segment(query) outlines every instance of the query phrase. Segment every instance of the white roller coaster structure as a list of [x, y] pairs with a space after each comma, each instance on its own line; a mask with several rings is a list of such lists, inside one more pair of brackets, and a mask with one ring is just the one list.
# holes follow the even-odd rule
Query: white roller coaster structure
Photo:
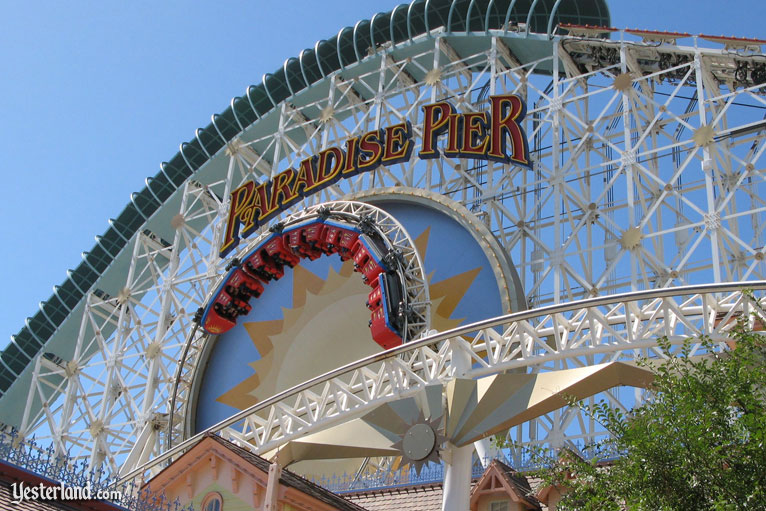
[[[248, 179], [262, 180], [354, 134], [410, 118], [417, 127], [421, 105], [447, 98], [463, 111], [484, 111], [487, 96], [504, 93], [520, 94], [528, 104], [526, 126], [534, 169], [466, 159], [412, 160], [336, 183], [283, 214], [380, 187], [424, 188], [458, 201], [501, 242], [517, 267], [529, 310], [444, 332], [355, 363], [280, 394], [212, 428], [263, 453], [302, 434], [341, 422], [388, 400], [412, 394], [425, 385], [454, 378], [453, 359], [457, 349], [472, 360], [471, 378], [516, 368], [545, 371], [655, 355], [656, 339], [665, 335], [673, 341], [704, 334], [721, 343], [734, 316], [761, 308], [764, 297], [766, 206], [764, 58], [759, 43], [691, 37], [678, 42], [681, 35], [615, 32], [611, 41], [573, 27], [568, 35], [534, 34], [518, 26], [474, 31], [452, 31], [448, 25], [376, 47], [349, 64], [295, 93], [288, 76], [289, 97], [251, 123], [230, 140], [212, 123], [225, 142], [141, 227], [81, 303], [51, 337], [53, 347], [38, 355], [2, 398], [6, 423], [17, 425], [23, 435], [49, 438], [57, 449], [126, 476], [136, 475], [173, 457], [191, 443], [186, 417], [192, 397], [194, 363], [202, 344], [192, 342], [193, 316], [228, 261], [218, 258], [230, 191]], [[596, 438], [599, 428], [575, 409], [565, 408], [510, 431], [521, 444], [558, 445]], [[619, 407], [618, 392], [606, 396]]]

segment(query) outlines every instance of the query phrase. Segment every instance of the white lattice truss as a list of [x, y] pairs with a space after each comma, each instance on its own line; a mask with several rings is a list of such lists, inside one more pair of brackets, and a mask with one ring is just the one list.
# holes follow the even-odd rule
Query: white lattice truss
[[[196, 360], [204, 343], [195, 342], [192, 319], [227, 262], [217, 257], [230, 191], [248, 179], [263, 180], [353, 135], [409, 119], [420, 141], [421, 105], [447, 98], [461, 111], [484, 111], [488, 95], [514, 93], [527, 98], [526, 126], [534, 169], [463, 159], [412, 160], [338, 182], [284, 214], [374, 188], [393, 186], [429, 189], [461, 203], [498, 238], [516, 264], [530, 310], [412, 344], [268, 400], [214, 428], [263, 452], [302, 433], [339, 422], [383, 402], [415, 392], [425, 384], [450, 378], [453, 350], [467, 351], [474, 362], [473, 377], [519, 367], [535, 372], [659, 354], [654, 348], [659, 335], [675, 341], [704, 333], [721, 342], [734, 315], [760, 308], [764, 288], [765, 174], [762, 139], [766, 101], [761, 86], [736, 77], [738, 66], [760, 64], [764, 57], [729, 50], [691, 46], [562, 37], [529, 39], [547, 53], [522, 65], [509, 46], [524, 35], [498, 32], [463, 34], [434, 32], [396, 46], [383, 48], [277, 106], [216, 155], [182, 187], [180, 205], [170, 200], [131, 241], [129, 270], [118, 288], [91, 292], [75, 321], [79, 322], [72, 357], [38, 356], [21, 423], [22, 434], [49, 438], [58, 450], [124, 474], [184, 447], [195, 364], [179, 364], [179, 359]], [[527, 444], [556, 444], [591, 439], [600, 433], [592, 421], [574, 409], [563, 409], [510, 433]], [[166, 242], [152, 233], [153, 222], [167, 222], [171, 215], [175, 236]], [[742, 285], [755, 289], [755, 301], [741, 292]], [[606, 395], [617, 406], [621, 405], [618, 391]]]
[[[688, 350], [689, 357], [707, 353], [709, 349], [700, 340], [703, 336], [718, 345], [713, 349], [724, 349], [732, 338], [728, 333], [740, 318], [747, 319], [750, 329], [762, 316], [765, 299], [741, 292], [747, 286], [761, 296], [766, 288], [766, 281], [676, 288], [628, 293], [613, 297], [588, 299], [568, 304], [548, 306], [470, 325], [428, 337], [350, 364], [276, 395], [233, 416], [206, 431], [220, 433], [229, 439], [263, 454], [305, 434], [326, 428], [367, 412], [383, 403], [415, 395], [427, 385], [447, 382], [456, 377], [453, 360], [469, 358], [473, 367], [459, 377], [472, 378], [522, 368], [534, 372], [573, 368], [635, 358], [665, 358], [670, 354], [657, 346], [657, 338], [664, 338], [673, 346], [682, 345], [691, 338], [697, 338]], [[593, 427], [575, 423], [586, 419], [577, 407], [569, 407], [539, 422], [548, 443], [554, 441], [561, 446], [576, 439], [587, 440], [598, 435]], [[132, 476], [171, 460], [195, 442], [205, 431], [177, 446], [130, 475], [131, 466], [123, 466], [123, 475]], [[538, 444], [538, 439], [524, 436], [524, 431], [518, 428], [516, 443], [519, 449]], [[616, 393], [604, 393], [614, 406], [621, 406]]]

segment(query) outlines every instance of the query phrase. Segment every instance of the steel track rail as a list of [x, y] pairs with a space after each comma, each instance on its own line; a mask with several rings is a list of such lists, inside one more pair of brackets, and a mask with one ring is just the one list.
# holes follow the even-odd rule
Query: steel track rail
[[289, 389], [285, 390], [198, 433], [182, 442], [145, 464], [123, 475], [117, 484], [121, 484], [170, 459], [197, 443], [204, 435], [217, 433], [259, 411], [265, 409], [316, 385], [325, 383], [339, 376], [376, 363], [395, 358], [408, 352], [480, 330], [551, 315], [621, 303], [629, 303], [673, 297], [717, 293], [729, 293], [745, 289], [756, 290], [766, 290], [766, 281], [745, 281], [729, 283], [684, 286], [638, 291], [586, 299], [541, 307], [536, 309], [518, 312], [474, 323], [436, 334], [369, 356], [308, 380]]

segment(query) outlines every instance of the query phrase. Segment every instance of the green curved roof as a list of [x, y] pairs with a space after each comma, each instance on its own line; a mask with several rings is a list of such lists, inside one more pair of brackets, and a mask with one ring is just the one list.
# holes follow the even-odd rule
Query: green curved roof
[[280, 69], [265, 75], [260, 84], [249, 86], [244, 96], [233, 98], [225, 111], [212, 116], [212, 122], [197, 131], [195, 138], [181, 145], [180, 150], [170, 161], [162, 164], [160, 173], [146, 179], [146, 187], [131, 195], [131, 201], [100, 237], [91, 250], [83, 253], [83, 260], [60, 285], [54, 287], [54, 293], [25, 324], [0, 355], [0, 397], [40, 351], [59, 326], [82, 300], [97, 280], [149, 218], [179, 187], [227, 143], [284, 100], [335, 72], [366, 57], [368, 48], [391, 42], [398, 44], [442, 26], [449, 33], [484, 32], [501, 29], [510, 23], [526, 23], [528, 32], [551, 35], [552, 29], [559, 23], [602, 26], [609, 26], [611, 20], [605, 0], [415, 0], [409, 4], [403, 4], [386, 13], [378, 13], [369, 20], [361, 20], [353, 27], [344, 27], [331, 39], [318, 41], [313, 48], [303, 50], [298, 57], [289, 58]]

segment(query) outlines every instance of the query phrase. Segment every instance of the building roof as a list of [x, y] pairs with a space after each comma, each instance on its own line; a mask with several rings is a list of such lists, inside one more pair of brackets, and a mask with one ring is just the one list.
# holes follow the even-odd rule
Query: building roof
[[515, 489], [531, 503], [539, 505], [534, 497], [532, 497], [533, 491], [530, 485], [528, 478], [515, 470], [501, 461], [496, 459], [491, 462], [498, 467], [508, 483], [512, 485]]
[[521, 503], [527, 509], [541, 509], [540, 502], [533, 496], [533, 492], [527, 478], [501, 461], [494, 459], [485, 470], [471, 492], [471, 509], [476, 511], [479, 499], [484, 495], [492, 495], [499, 492], [507, 494], [512, 501]]
[[[299, 491], [335, 508], [339, 511], [367, 511], [363, 507], [308, 480], [286, 469], [282, 469], [279, 483]], [[264, 473], [268, 473], [271, 462], [262, 457], [215, 434], [206, 433], [198, 443], [173, 463], [179, 462], [199, 446], [207, 441], [215, 442], [241, 459]], [[157, 478], [167, 471], [169, 466], [156, 475], [153, 480]], [[149, 481], [146, 486], [151, 486], [153, 481]]]
[[347, 499], [363, 507], [369, 511], [440, 511], [442, 507], [443, 490], [441, 482], [432, 484], [418, 485], [395, 488], [364, 491], [349, 493], [344, 495]]
[[[440, 481], [435, 483], [380, 489], [355, 491], [343, 494], [346, 498], [370, 511], [438, 511], [442, 510], [443, 485]], [[540, 509], [540, 502], [533, 496], [533, 491], [528, 478], [505, 464], [497, 460], [493, 460], [483, 473], [482, 477], [472, 483], [472, 493], [479, 487], [488, 475], [499, 474], [519, 499], [523, 500], [527, 508]], [[534, 486], [539, 485], [539, 480], [534, 480]]]

